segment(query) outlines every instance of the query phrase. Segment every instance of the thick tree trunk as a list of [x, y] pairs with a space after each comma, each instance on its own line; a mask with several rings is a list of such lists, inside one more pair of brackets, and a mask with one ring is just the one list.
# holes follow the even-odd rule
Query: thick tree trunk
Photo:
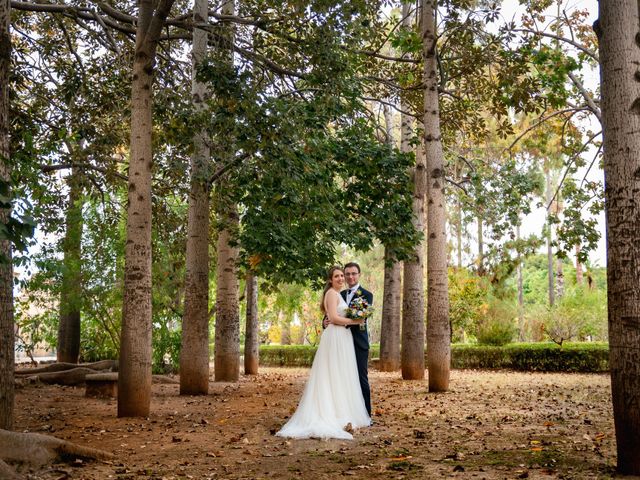
[[605, 201], [607, 220], [607, 264], [610, 367], [612, 382], [612, 393], [619, 471], [624, 474], [640, 475], [640, 231], [640, 190], [638, 186], [640, 167], [640, 87], [638, 66], [640, 62], [640, 6], [636, 0], [612, 0], [599, 3], [599, 22], [596, 29], [599, 39], [604, 141]]
[[[210, 150], [205, 127], [200, 127], [194, 132], [193, 143], [194, 150], [191, 157], [191, 183], [189, 201], [189, 211], [187, 231], [185, 297], [182, 330], [180, 364], [180, 394], [194, 395], [208, 393], [209, 377], [209, 226], [209, 196], [208, 177], [210, 158]], [[201, 112], [205, 107], [204, 102], [207, 96], [206, 85], [196, 79], [197, 70], [204, 60], [207, 50], [208, 35], [206, 31], [195, 28], [193, 34], [192, 61], [192, 100], [195, 112]], [[193, 15], [194, 23], [206, 23], [208, 19], [208, 0], [196, 0]]]
[[[237, 247], [231, 245], [232, 238], [239, 225], [239, 220], [237, 208], [221, 191], [218, 196], [217, 207], [217, 212], [223, 226], [218, 238], [217, 287], [214, 367], [215, 381], [237, 381], [239, 377], [240, 360], [239, 337], [240, 322], [239, 311], [239, 285], [237, 273], [237, 264], [239, 252]], [[233, 15], [235, 11], [235, 0], [223, 0], [221, 10], [224, 15]], [[225, 33], [229, 39], [233, 40], [233, 30], [228, 26]], [[233, 54], [229, 52], [229, 62], [233, 62]], [[236, 152], [229, 152], [230, 156]]]
[[548, 207], [547, 214], [547, 256], [548, 278], [548, 291], [549, 305], [553, 306], [555, 302], [555, 288], [553, 259], [552, 236], [552, 229], [553, 227], [550, 221], [550, 205], [552, 196], [551, 187], [551, 174], [550, 167], [547, 165], [545, 169], [546, 187], [546, 203]]
[[[423, 379], [425, 368], [425, 334], [424, 279], [424, 243], [420, 242], [415, 248], [412, 258], [404, 262], [403, 267], [402, 323], [401, 362], [402, 378], [408, 380]], [[424, 232], [425, 174], [425, 159], [423, 148], [419, 146], [416, 153], [416, 165], [412, 173], [414, 186], [413, 203], [413, 218], [414, 228], [419, 232]]]
[[[14, 333], [13, 286], [12, 251], [11, 243], [6, 240], [0, 240], [0, 255], [4, 256], [4, 262], [0, 263], [0, 429], [11, 429], [13, 425], [14, 393]], [[2, 193], [6, 196], [10, 195], [9, 185], [11, 181], [9, 161], [10, 156], [9, 130], [10, 126], [9, 115], [9, 78], [11, 58], [10, 15], [10, 1], [2, 0], [0, 10], [0, 180], [6, 188]], [[0, 222], [7, 223], [10, 215], [10, 209], [0, 209]]]
[[384, 286], [380, 341], [380, 355], [378, 367], [379, 371], [397, 371], [400, 367], [400, 327], [401, 317], [400, 313], [401, 301], [401, 273], [402, 267], [400, 262], [390, 262], [385, 251]]
[[214, 365], [215, 381], [237, 381], [239, 377], [239, 314], [238, 281], [237, 272], [238, 248], [229, 244], [232, 236], [230, 229], [238, 227], [238, 217], [234, 207], [229, 211], [224, 219], [226, 224], [223, 230], [219, 232], [218, 244], [217, 285]]
[[62, 288], [59, 307], [60, 315], [57, 342], [57, 362], [77, 363], [80, 351], [82, 286], [81, 269], [81, 244], [83, 223], [82, 218], [82, 186], [79, 172], [74, 168], [67, 180], [69, 191], [69, 196], [66, 214], [66, 228], [63, 241], [64, 263], [62, 282]]
[[422, 22], [424, 77], [425, 84], [424, 95], [424, 122], [427, 183], [427, 276], [428, 280], [427, 319], [427, 353], [429, 388], [431, 392], [448, 390], [450, 371], [450, 344], [451, 340], [449, 314], [446, 224], [446, 210], [444, 160], [440, 128], [436, 50], [437, 38], [435, 16], [437, 5], [436, 0], [422, 0]]
[[[259, 340], [258, 299], [258, 279], [252, 272], [248, 272], [246, 279], [247, 290], [246, 299], [246, 316], [245, 335], [244, 358], [244, 368], [245, 374], [258, 374], [259, 360]], [[303, 341], [304, 339], [304, 331], [303, 333]]]
[[133, 66], [131, 111], [131, 140], [129, 173], [124, 278], [123, 310], [120, 349], [120, 371], [118, 389], [118, 417], [148, 416], [150, 407], [152, 363], [151, 356], [152, 313], [151, 306], [151, 190], [153, 157], [152, 152], [152, 83], [157, 43], [167, 16], [174, 0], [160, 0], [154, 14], [154, 2], [150, 0], [139, 0], [135, 54]]

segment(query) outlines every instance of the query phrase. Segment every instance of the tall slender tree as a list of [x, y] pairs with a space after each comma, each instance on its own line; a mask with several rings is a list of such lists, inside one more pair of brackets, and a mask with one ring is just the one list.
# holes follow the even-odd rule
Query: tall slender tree
[[[218, 237], [217, 250], [218, 257], [217, 268], [217, 286], [214, 361], [214, 373], [216, 381], [237, 381], [239, 377], [240, 360], [239, 339], [239, 287], [237, 265], [239, 258], [239, 249], [234, 240], [239, 224], [238, 208], [222, 186], [216, 193], [216, 209], [221, 227]], [[222, 4], [222, 14], [232, 16], [235, 11], [235, 0], [225, 0]], [[231, 44], [234, 38], [232, 25], [228, 24], [224, 35]], [[226, 60], [231, 65], [233, 61], [233, 50], [229, 49]], [[227, 152], [227, 157], [231, 159], [236, 152]], [[229, 140], [220, 138], [215, 141], [224, 142]], [[228, 143], [233, 146], [233, 141]]]
[[448, 390], [450, 371], [450, 336], [446, 228], [446, 212], [444, 159], [440, 126], [438, 90], [438, 76], [436, 52], [437, 36], [435, 16], [436, 18], [437, 0], [422, 0], [421, 24], [422, 28], [424, 75], [424, 140], [426, 160], [427, 230], [427, 278], [428, 282], [427, 315], [427, 354], [429, 391], [444, 391]]
[[[193, 137], [193, 151], [191, 157], [191, 182], [189, 198], [189, 213], [187, 230], [185, 296], [182, 329], [180, 363], [180, 394], [208, 394], [209, 366], [209, 183], [210, 148], [207, 130], [204, 126], [195, 129]], [[194, 28], [192, 50], [192, 103], [196, 114], [204, 111], [208, 94], [206, 84], [198, 80], [197, 74], [207, 54], [208, 32], [201, 28]], [[196, 0], [194, 5], [193, 20], [196, 25], [206, 23], [208, 19], [208, 0]]]
[[[3, 238], [0, 242], [0, 254], [4, 257], [0, 263], [0, 429], [10, 430], [13, 426], [14, 392], [14, 327], [13, 288], [12, 247], [8, 238]], [[11, 179], [9, 142], [9, 83], [11, 59], [11, 41], [10, 28], [11, 6], [9, 0], [1, 0], [0, 5], [0, 181], [3, 196], [9, 197]], [[3, 204], [0, 210], [0, 222], [7, 225], [10, 215], [10, 206]]]
[[547, 248], [547, 260], [548, 292], [549, 305], [552, 306], [555, 304], [555, 286], [553, 249], [552, 245], [553, 237], [553, 226], [550, 220], [551, 216], [550, 206], [553, 193], [552, 191], [551, 172], [551, 168], [548, 160], [545, 160], [544, 168], [545, 172], [545, 190], [547, 209], [546, 236]]
[[607, 234], [608, 302], [610, 366], [618, 469], [623, 474], [640, 475], [640, 233], [637, 228], [640, 223], [640, 192], [638, 185], [640, 166], [640, 84], [639, 80], [640, 50], [640, 6], [636, 0], [611, 0], [599, 3], [599, 19], [595, 27], [599, 39], [604, 149], [605, 199]]
[[[396, 371], [400, 366], [400, 335], [401, 313], [401, 279], [402, 263], [390, 257], [388, 250], [385, 247], [384, 266], [384, 284], [380, 339], [379, 371]], [[386, 131], [386, 138], [390, 148], [394, 148], [393, 129], [393, 123], [390, 108], [385, 104], [384, 112]]]
[[246, 295], [246, 313], [245, 334], [244, 357], [244, 368], [245, 374], [258, 374], [259, 360], [259, 332], [258, 309], [258, 279], [253, 272], [248, 272], [246, 279], [247, 292]]
[[153, 100], [152, 89], [156, 52], [160, 35], [174, 0], [161, 0], [157, 3], [151, 0], [139, 0], [132, 82], [131, 113], [131, 130], [124, 278], [123, 310], [120, 348], [118, 394], [118, 417], [149, 416], [151, 389], [151, 336], [152, 332], [151, 285], [151, 227], [152, 217], [151, 204], [153, 155], [152, 142], [152, 112]]
[[60, 314], [58, 330], [57, 361], [62, 362], [77, 363], [80, 352], [81, 312], [80, 308], [82, 291], [81, 271], [82, 211], [82, 182], [80, 174], [76, 166], [67, 177], [67, 183], [69, 191], [68, 203], [66, 208], [65, 231], [63, 242], [63, 265], [62, 288], [60, 298]]

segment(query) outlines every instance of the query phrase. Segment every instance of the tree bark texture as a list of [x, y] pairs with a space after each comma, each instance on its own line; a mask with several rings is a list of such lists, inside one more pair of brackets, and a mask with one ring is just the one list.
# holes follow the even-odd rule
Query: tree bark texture
[[[402, 264], [391, 257], [385, 247], [384, 286], [380, 333], [380, 352], [378, 368], [381, 371], [397, 371], [400, 367], [400, 335], [401, 313], [401, 278]], [[412, 132], [411, 125], [412, 118], [405, 114], [401, 114], [401, 149], [404, 153], [411, 151], [410, 141]], [[391, 111], [386, 104], [384, 110], [386, 133], [386, 141], [391, 149], [395, 146], [393, 135], [393, 125]], [[403, 4], [403, 28], [407, 28], [410, 21], [410, 12], [408, 4]]]
[[118, 389], [118, 417], [145, 417], [149, 415], [152, 377], [151, 338], [152, 334], [151, 283], [151, 237], [152, 207], [151, 190], [153, 157], [152, 146], [152, 85], [157, 43], [168, 14], [174, 0], [161, 0], [157, 5], [151, 0], [138, 0], [139, 8], [132, 82], [131, 119], [131, 134], [124, 278], [123, 308], [119, 364], [120, 370]]
[[80, 352], [82, 290], [82, 271], [81, 244], [83, 223], [82, 216], [82, 187], [80, 173], [74, 168], [67, 180], [69, 191], [69, 196], [66, 214], [66, 228], [63, 243], [63, 265], [62, 288], [59, 307], [60, 315], [57, 342], [57, 362], [77, 363]]
[[640, 475], [640, 230], [640, 219], [640, 4], [631, 0], [612, 0], [599, 3], [599, 20], [596, 28], [599, 38], [604, 145], [605, 197], [607, 236], [607, 261], [609, 346], [613, 404], [619, 472], [625, 474]]
[[[215, 381], [237, 381], [239, 377], [240, 351], [239, 346], [239, 331], [240, 327], [239, 306], [239, 285], [237, 273], [237, 264], [239, 252], [237, 247], [231, 245], [234, 231], [238, 228], [239, 222], [237, 207], [225, 195], [222, 187], [218, 193], [217, 212], [223, 229], [219, 232], [218, 243], [217, 283], [214, 367]], [[235, 11], [235, 0], [223, 0], [220, 11], [225, 15], [233, 15]], [[232, 26], [227, 26], [224, 34], [232, 41], [234, 36]], [[233, 53], [229, 52], [229, 62], [233, 62]], [[227, 152], [232, 156], [236, 152]]]
[[[3, 239], [0, 243], [0, 251], [8, 262], [0, 264], [0, 429], [10, 430], [13, 426], [14, 394], [14, 327], [12, 250], [11, 243]], [[10, 126], [9, 113], [9, 78], [11, 58], [10, 15], [10, 1], [2, 0], [0, 10], [0, 179], [9, 186], [11, 180], [9, 163], [10, 153], [9, 130]], [[10, 215], [10, 209], [0, 209], [0, 222], [6, 223]]]
[[[415, 248], [411, 259], [405, 261], [403, 265], [402, 323], [401, 364], [402, 378], [406, 380], [424, 379], [425, 365], [425, 328], [424, 283], [424, 243], [420, 242]], [[425, 158], [423, 149], [420, 145], [416, 151], [416, 163], [412, 174], [414, 186], [413, 201], [413, 220], [414, 228], [419, 232], [424, 232], [425, 178]]]
[[247, 291], [246, 298], [246, 314], [245, 335], [244, 364], [245, 374], [258, 374], [259, 360], [259, 334], [258, 303], [258, 279], [252, 272], [248, 272], [246, 280]]
[[447, 391], [449, 385], [451, 352], [450, 337], [446, 225], [446, 211], [444, 158], [440, 128], [436, 47], [437, 38], [435, 16], [437, 5], [436, 0], [422, 0], [422, 27], [424, 74], [424, 124], [427, 179], [427, 274], [428, 281], [427, 316], [427, 353], [429, 392]]
[[238, 248], [229, 244], [232, 237], [232, 229], [238, 227], [238, 216], [235, 206], [230, 206], [226, 211], [222, 211], [224, 227], [219, 233], [218, 242], [217, 285], [214, 364], [215, 381], [237, 381], [239, 377], [239, 296], [238, 291], [239, 287], [237, 274]]
[[381, 325], [380, 348], [380, 353], [378, 370], [390, 372], [400, 369], [400, 352], [401, 296], [401, 276], [402, 266], [400, 262], [391, 261], [385, 250], [384, 287]]
[[[180, 364], [180, 394], [193, 395], [208, 393], [209, 377], [209, 205], [209, 178], [210, 151], [206, 129], [202, 127], [195, 130], [193, 138], [193, 152], [191, 158], [191, 170], [188, 223], [187, 230], [185, 296], [182, 330]], [[207, 94], [206, 85], [196, 79], [197, 70], [206, 57], [208, 37], [206, 30], [194, 28], [192, 51], [192, 100], [195, 112], [204, 111]], [[208, 22], [208, 0], [195, 0], [193, 16], [194, 23], [200, 24]]]

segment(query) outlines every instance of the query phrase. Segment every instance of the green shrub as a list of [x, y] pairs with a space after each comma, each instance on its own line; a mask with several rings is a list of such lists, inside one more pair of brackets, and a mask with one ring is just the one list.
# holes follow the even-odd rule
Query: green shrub
[[604, 372], [608, 370], [608, 343], [566, 343], [561, 347], [553, 343], [520, 343], [506, 345], [502, 347], [495, 347], [476, 345], [452, 345], [452, 368], [505, 368], [523, 371]]
[[[603, 372], [608, 371], [608, 343], [566, 343], [561, 347], [553, 343], [520, 343], [497, 346], [458, 344], [452, 345], [452, 368], [461, 369], [509, 369], [526, 371]], [[293, 345], [284, 346], [262, 345], [260, 349], [260, 364], [264, 366], [311, 367], [317, 347]], [[379, 358], [379, 345], [375, 344], [371, 346], [369, 358]]]

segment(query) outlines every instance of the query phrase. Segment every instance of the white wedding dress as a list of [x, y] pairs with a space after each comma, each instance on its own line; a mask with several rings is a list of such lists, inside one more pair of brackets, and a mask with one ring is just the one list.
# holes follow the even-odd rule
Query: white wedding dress
[[[370, 418], [367, 412], [359, 381], [353, 339], [351, 331], [343, 326], [330, 324], [323, 332], [313, 363], [309, 377], [297, 409], [291, 418], [276, 434], [277, 436], [295, 438], [324, 438], [353, 439], [352, 435], [343, 428], [350, 423], [353, 428], [370, 426]], [[347, 305], [340, 295], [338, 314], [344, 317]]]

